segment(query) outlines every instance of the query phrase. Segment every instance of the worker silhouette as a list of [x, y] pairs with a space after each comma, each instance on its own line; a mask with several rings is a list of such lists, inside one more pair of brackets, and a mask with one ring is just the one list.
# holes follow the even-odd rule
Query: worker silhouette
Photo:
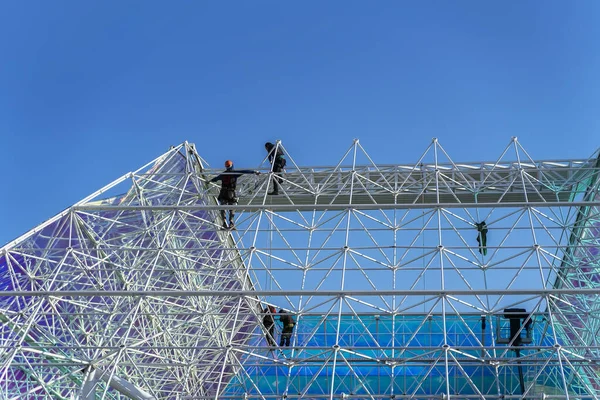
[[275, 145], [270, 142], [265, 142], [265, 148], [268, 154], [268, 159], [272, 166], [273, 178], [272, 182], [273, 188], [272, 192], [267, 193], [270, 195], [278, 195], [280, 186], [282, 181], [281, 174], [286, 164], [286, 159], [285, 159], [283, 150], [279, 144]]
[[284, 345], [289, 347], [291, 338], [295, 324], [295, 322], [291, 314], [282, 309], [279, 311], [280, 315], [279, 319], [283, 325], [280, 342], [279, 346], [283, 347]]
[[[232, 160], [227, 160], [225, 163], [226, 170], [209, 181], [212, 182], [221, 181], [221, 187], [218, 199], [220, 205], [236, 205], [238, 200], [236, 193], [237, 179], [244, 174], [260, 174], [260, 172], [252, 170], [234, 170], [234, 166]], [[223, 220], [223, 229], [235, 229], [234, 216], [234, 210], [229, 210], [229, 224], [227, 224], [226, 214], [226, 210], [220, 210], [221, 216]]]
[[483, 256], [487, 255], [487, 237], [488, 229], [485, 221], [484, 221], [480, 223], [476, 223], [476, 227], [478, 232], [477, 239], [478, 244], [479, 242], [479, 251]]

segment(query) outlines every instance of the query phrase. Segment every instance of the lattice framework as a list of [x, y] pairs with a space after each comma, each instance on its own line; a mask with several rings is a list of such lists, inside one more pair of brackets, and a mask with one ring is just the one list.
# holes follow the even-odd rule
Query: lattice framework
[[[220, 231], [219, 206], [215, 200], [218, 189], [207, 182], [215, 174], [187, 142], [85, 199], [2, 249], [0, 264], [2, 339], [0, 375], [6, 398], [71, 398], [236, 398], [450, 398], [598, 398], [598, 163], [598, 159], [534, 161], [515, 138], [494, 162], [455, 163], [435, 138], [414, 165], [377, 165], [356, 140], [334, 167], [299, 168], [287, 148], [288, 163], [280, 196], [267, 196], [272, 178], [267, 161], [260, 168], [264, 175], [240, 178], [236, 232]], [[265, 302], [290, 311], [297, 321], [292, 348], [266, 349], [260, 311]], [[532, 328], [520, 331], [521, 346], [511, 340], [504, 309], [525, 308]], [[485, 220], [489, 229], [487, 255], [480, 254], [475, 224]]]

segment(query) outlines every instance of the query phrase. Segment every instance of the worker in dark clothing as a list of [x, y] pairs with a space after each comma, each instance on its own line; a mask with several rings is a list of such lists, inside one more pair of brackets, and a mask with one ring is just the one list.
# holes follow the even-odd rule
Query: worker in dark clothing
[[268, 346], [273, 347], [276, 345], [275, 338], [275, 331], [274, 333], [275, 327], [274, 314], [276, 313], [276, 309], [272, 306], [267, 306], [264, 310], [263, 324], [267, 332], [266, 337]]
[[267, 194], [272, 195], [279, 195], [279, 188], [282, 181], [281, 174], [286, 164], [286, 160], [284, 157], [284, 152], [279, 144], [275, 145], [270, 142], [265, 143], [265, 148], [268, 154], [268, 161], [272, 164], [273, 180], [273, 191]]
[[[260, 174], [260, 172], [251, 170], [233, 170], [233, 163], [230, 159], [225, 162], [225, 171], [209, 181], [212, 182], [221, 181], [221, 187], [218, 199], [220, 205], [236, 205], [238, 199], [235, 192], [238, 178], [244, 174]], [[226, 214], [226, 210], [220, 210], [223, 221], [223, 229], [235, 229], [234, 218], [234, 210], [229, 210], [229, 226], [227, 223]]]
[[478, 244], [479, 242], [479, 252], [485, 256], [486, 254], [487, 256], [487, 235], [488, 229], [485, 221], [484, 221], [480, 223], [476, 223], [476, 227], [478, 232], [477, 239]]
[[283, 347], [284, 345], [289, 347], [291, 338], [295, 324], [295, 322], [291, 314], [282, 309], [278, 312], [281, 314], [279, 318], [283, 325], [280, 342], [279, 346]]

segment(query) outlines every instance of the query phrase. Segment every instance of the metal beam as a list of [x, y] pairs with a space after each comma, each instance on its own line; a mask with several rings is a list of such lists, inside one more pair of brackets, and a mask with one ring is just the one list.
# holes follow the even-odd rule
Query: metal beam
[[376, 204], [319, 204], [243, 204], [222, 206], [218, 205], [195, 205], [191, 206], [179, 205], [169, 206], [165, 205], [149, 206], [126, 206], [86, 205], [73, 206], [71, 210], [80, 211], [183, 211], [216, 210], [255, 211], [267, 210], [272, 211], [325, 211], [355, 209], [366, 210], [401, 209], [462, 208], [522, 208], [568, 207], [591, 206], [600, 206], [600, 201], [580, 201], [528, 202], [505, 203], [433, 203], [425, 204], [421, 203], [409, 204], [380, 203]]
[[[498, 290], [494, 289], [482, 290], [379, 290], [375, 291], [361, 290], [286, 290], [286, 296], [300, 296], [304, 295], [334, 297], [363, 296], [429, 296], [440, 297], [456, 295], [533, 295], [537, 296], [562, 295], [578, 295], [585, 296], [600, 295], [600, 288], [578, 288], [574, 289], [508, 289]], [[261, 296], [275, 296], [280, 295], [281, 291], [273, 290], [249, 290], [239, 291], [205, 290], [157, 291], [121, 291], [84, 290], [76, 291], [0, 291], [0, 297], [45, 297], [49, 296], [64, 297], [93, 297], [97, 296], [110, 297], [188, 297], [192, 296], [205, 297], [218, 297], [239, 296], [250, 297], [254, 300]]]
[[91, 369], [87, 374], [80, 393], [80, 400], [95, 400], [96, 398], [95, 393], [97, 384], [99, 380], [103, 381], [113, 389], [125, 396], [133, 400], [156, 400], [156, 398], [150, 394], [127, 381], [110, 372], [104, 371], [96, 367], [90, 367]]

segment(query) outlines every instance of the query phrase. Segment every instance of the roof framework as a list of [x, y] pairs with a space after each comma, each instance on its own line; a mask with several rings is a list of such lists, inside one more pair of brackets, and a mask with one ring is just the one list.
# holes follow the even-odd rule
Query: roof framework
[[[534, 161], [514, 137], [494, 162], [455, 163], [435, 138], [412, 165], [377, 165], [356, 139], [335, 166], [299, 167], [285, 148], [288, 161], [278, 196], [268, 196], [275, 178], [268, 161], [262, 161], [260, 176], [245, 175], [238, 182], [239, 204], [221, 207], [216, 200], [218, 187], [207, 182], [221, 170], [211, 170], [192, 144], [183, 143], [138, 170], [124, 176], [0, 249], [0, 390], [8, 398], [160, 399], [403, 398], [425, 399], [442, 398], [560, 398], [597, 399], [600, 390], [598, 332], [599, 232], [598, 153], [588, 159]], [[297, 321], [290, 348], [267, 348], [261, 322], [265, 303], [291, 312]], [[220, 210], [235, 209], [237, 231], [221, 230]], [[487, 246], [479, 246], [476, 225], [486, 221]]]

